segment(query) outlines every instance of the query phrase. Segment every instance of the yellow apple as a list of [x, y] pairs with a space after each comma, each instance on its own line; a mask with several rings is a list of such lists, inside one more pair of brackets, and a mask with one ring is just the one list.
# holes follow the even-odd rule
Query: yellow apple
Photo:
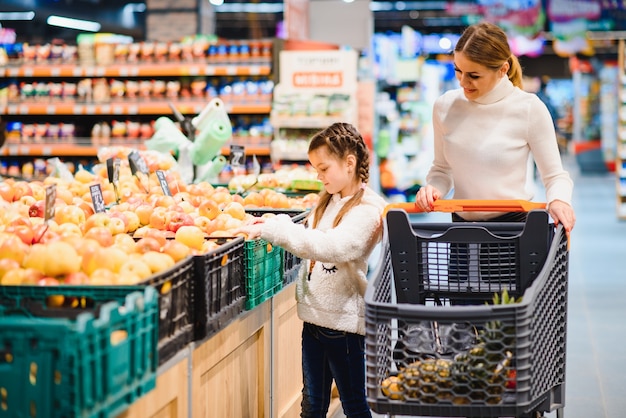
[[174, 239], [175, 240], [168, 240], [162, 248], [161, 251], [164, 253], [169, 255], [176, 262], [183, 260], [191, 254], [191, 249], [186, 245]]
[[169, 254], [153, 251], [148, 251], [142, 255], [141, 259], [149, 266], [152, 273], [155, 274], [166, 270], [174, 266], [175, 262], [173, 258]]
[[175, 234], [175, 239], [193, 249], [200, 250], [204, 242], [205, 238], [204, 232], [198, 227], [194, 225], [184, 225], [177, 230]]
[[140, 281], [144, 280], [148, 278], [152, 275], [152, 271], [146, 262], [136, 257], [137, 258], [132, 258], [122, 265], [120, 269], [119, 276], [122, 278], [129, 276], [130, 277], [137, 277]]

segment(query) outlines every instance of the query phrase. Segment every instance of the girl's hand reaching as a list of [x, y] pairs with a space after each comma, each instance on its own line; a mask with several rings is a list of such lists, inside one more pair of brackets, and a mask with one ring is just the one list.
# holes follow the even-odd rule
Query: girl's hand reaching
[[233, 231], [236, 234], [244, 234], [247, 238], [251, 240], [255, 239], [260, 238], [262, 230], [263, 223], [265, 222], [265, 219], [261, 217], [254, 217], [243, 225]]
[[433, 186], [429, 185], [425, 185], [418, 190], [415, 201], [416, 207], [422, 211], [427, 212], [432, 212], [433, 208], [434, 201], [438, 200], [441, 196], [441, 192]]

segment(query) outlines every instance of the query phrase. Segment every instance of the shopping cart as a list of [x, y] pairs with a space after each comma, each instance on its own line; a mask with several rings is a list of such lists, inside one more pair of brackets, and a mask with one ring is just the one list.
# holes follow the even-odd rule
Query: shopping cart
[[481, 201], [444, 200], [435, 202], [437, 211], [528, 211], [527, 222], [480, 222], [424, 223], [410, 217], [406, 210], [414, 211], [414, 204], [389, 206], [385, 213], [385, 229], [380, 261], [365, 294], [366, 314], [366, 386], [368, 402], [372, 410], [380, 414], [395, 415], [453, 417], [513, 417], [534, 418], [554, 410], [562, 418], [564, 409], [568, 265], [568, 239], [562, 226], [554, 227], [543, 204], [521, 201]]

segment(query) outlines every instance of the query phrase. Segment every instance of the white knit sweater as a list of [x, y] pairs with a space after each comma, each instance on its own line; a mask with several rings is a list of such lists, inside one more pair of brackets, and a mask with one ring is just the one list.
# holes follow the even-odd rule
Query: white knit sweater
[[[282, 247], [305, 260], [298, 276], [296, 286], [296, 294], [298, 314], [301, 320], [327, 328], [365, 335], [364, 315], [365, 311], [364, 298], [367, 281], [368, 258], [382, 235], [382, 212], [386, 204], [383, 198], [367, 187], [361, 204], [351, 209], [336, 228], [332, 226], [336, 215], [350, 197], [341, 198], [334, 194], [316, 229], [311, 229], [301, 224], [294, 224], [286, 214], [265, 220], [262, 230], [262, 238]], [[313, 271], [309, 277], [310, 260], [315, 260]], [[312, 215], [307, 224], [313, 225]]]
[[[533, 196], [529, 160], [531, 152], [546, 190], [547, 203], [557, 199], [571, 204], [573, 183], [568, 173], [563, 169], [553, 123], [548, 110], [537, 96], [516, 87], [504, 76], [492, 91], [473, 101], [468, 100], [461, 89], [450, 90], [439, 97], [434, 104], [433, 119], [435, 158], [426, 181], [445, 195], [454, 188], [454, 199], [515, 199], [532, 200]], [[499, 215], [495, 213], [468, 212], [459, 214], [469, 220], [485, 219]]]

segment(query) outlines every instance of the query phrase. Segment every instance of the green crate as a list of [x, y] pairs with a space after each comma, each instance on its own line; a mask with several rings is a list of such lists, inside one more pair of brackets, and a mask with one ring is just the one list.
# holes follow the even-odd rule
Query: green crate
[[[26, 418], [41, 417], [64, 418], [115, 418], [135, 401], [156, 386], [158, 325], [158, 296], [154, 288], [137, 286], [113, 288], [71, 286], [50, 288], [33, 286], [0, 286], [0, 411], [0, 418]], [[49, 297], [62, 295], [65, 303], [58, 307], [50, 307]]]
[[284, 251], [280, 246], [275, 246], [263, 239], [246, 240], [244, 246], [245, 279], [246, 281], [246, 310], [252, 309], [275, 294], [282, 289], [284, 269]]

